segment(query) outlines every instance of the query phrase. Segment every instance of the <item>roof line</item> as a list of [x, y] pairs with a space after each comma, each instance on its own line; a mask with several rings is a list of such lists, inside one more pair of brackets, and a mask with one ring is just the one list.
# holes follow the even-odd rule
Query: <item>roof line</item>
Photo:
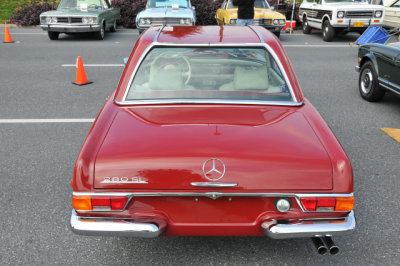
[[258, 37], [261, 43], [264, 43], [265, 41], [261, 34], [254, 26], [250, 25], [247, 26], [251, 29], [252, 29], [252, 30]]
[[161, 32], [165, 26], [163, 23], [162, 27], [161, 25], [157, 32], [155, 36], [154, 37], [153, 41], [156, 42], [158, 41], [159, 36], [161, 33]]

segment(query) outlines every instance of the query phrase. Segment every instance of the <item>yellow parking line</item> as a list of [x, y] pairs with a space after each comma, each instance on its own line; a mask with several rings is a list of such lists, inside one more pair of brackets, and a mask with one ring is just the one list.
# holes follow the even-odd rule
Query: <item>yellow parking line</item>
[[383, 131], [395, 140], [400, 143], [400, 129], [390, 128], [381, 128], [382, 132]]

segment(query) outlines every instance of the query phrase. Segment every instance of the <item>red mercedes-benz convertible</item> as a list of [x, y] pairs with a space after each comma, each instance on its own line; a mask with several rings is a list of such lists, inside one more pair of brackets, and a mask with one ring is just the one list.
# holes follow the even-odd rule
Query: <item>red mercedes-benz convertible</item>
[[338, 251], [330, 236], [355, 229], [352, 166], [339, 142], [312, 104], [303, 96], [291, 65], [279, 40], [270, 32], [260, 27], [178, 26], [149, 28], [138, 40], [130, 56], [117, 89], [109, 97], [87, 136], [76, 162], [72, 185], [73, 189], [71, 227], [75, 233], [85, 235], [106, 235], [142, 237], [175, 236], [266, 236], [277, 239], [311, 237], [321, 253]]

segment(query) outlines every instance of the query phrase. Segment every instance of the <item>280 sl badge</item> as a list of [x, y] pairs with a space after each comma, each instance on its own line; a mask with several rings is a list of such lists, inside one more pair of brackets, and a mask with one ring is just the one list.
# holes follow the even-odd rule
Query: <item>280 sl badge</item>
[[127, 183], [136, 184], [148, 184], [147, 180], [145, 180], [141, 177], [104, 177], [104, 180], [100, 182], [103, 183], [113, 183], [113, 184], [117, 183], [121, 183], [125, 184]]

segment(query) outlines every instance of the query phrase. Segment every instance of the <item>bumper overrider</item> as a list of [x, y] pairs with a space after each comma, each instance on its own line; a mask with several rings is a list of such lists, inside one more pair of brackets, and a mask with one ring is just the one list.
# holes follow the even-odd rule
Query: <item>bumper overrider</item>
[[88, 32], [95, 32], [100, 31], [100, 25], [94, 24], [96, 25], [86, 25], [88, 24], [83, 25], [79, 25], [59, 24], [41, 24], [40, 26], [44, 31], [61, 32], [71, 33]]

